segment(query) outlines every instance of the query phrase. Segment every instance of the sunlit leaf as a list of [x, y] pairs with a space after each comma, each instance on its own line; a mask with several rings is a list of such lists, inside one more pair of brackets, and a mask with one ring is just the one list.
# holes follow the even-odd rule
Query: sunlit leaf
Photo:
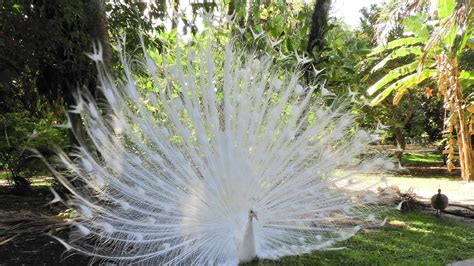
[[461, 71], [459, 77], [460, 81], [462, 82], [463, 86], [468, 87], [473, 85], [474, 83], [474, 72], [470, 71]]
[[[469, 32], [465, 32], [462, 40], [457, 51], [457, 56], [459, 56], [463, 51], [466, 46], [466, 45], [471, 49], [473, 49], [474, 47], [474, 42], [473, 40], [469, 40], [470, 35]], [[469, 30], [473, 31], [472, 29]]]
[[443, 39], [444, 44], [448, 47], [451, 47], [453, 44], [456, 38], [458, 28], [456, 24], [454, 24], [449, 30]]
[[438, 0], [438, 15], [440, 19], [443, 19], [451, 15], [454, 11], [456, 5], [456, 1], [454, 0]]
[[412, 16], [406, 19], [403, 24], [405, 25], [406, 29], [406, 31], [411, 32], [412, 32], [419, 38], [426, 40], [430, 38], [430, 32], [427, 24], [425, 23], [427, 18], [427, 15], [421, 14], [417, 14], [416, 16]]
[[421, 55], [423, 52], [421, 48], [417, 47], [403, 47], [398, 49], [397, 49], [392, 52], [383, 59], [375, 66], [372, 68], [371, 73], [373, 73], [384, 67], [389, 61], [411, 55]]
[[460, 72], [460, 74], [459, 78], [461, 79], [470, 80], [474, 80], [474, 72], [468, 71], [464, 71], [464, 70]]
[[399, 67], [392, 70], [370, 87], [368, 88], [367, 93], [370, 95], [372, 95], [381, 88], [387, 84], [402, 77], [415, 71], [418, 65], [417, 61], [410, 63]]
[[414, 73], [403, 78], [394, 83], [388, 87], [381, 93], [374, 98], [371, 102], [372, 105], [377, 105], [386, 98], [395, 90], [399, 96], [397, 102], [394, 98], [394, 104], [398, 104], [401, 97], [406, 90], [420, 83], [426, 79], [436, 75], [437, 71], [429, 69], [428, 70], [424, 70], [420, 73]]
[[385, 46], [384, 45], [380, 45], [372, 50], [372, 52], [367, 56], [373, 56], [385, 51], [386, 51], [403, 46], [407, 46], [425, 42], [426, 40], [425, 38], [415, 37], [408, 37], [400, 39], [394, 40], [390, 42]]
[[22, 10], [21, 9], [24, 7], [20, 4], [16, 3], [17, 4], [13, 4], [12, 7], [14, 9], [18, 12]]

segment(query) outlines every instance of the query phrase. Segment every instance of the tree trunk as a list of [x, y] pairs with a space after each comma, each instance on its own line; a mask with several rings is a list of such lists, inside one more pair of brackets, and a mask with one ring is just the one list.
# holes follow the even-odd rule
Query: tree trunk
[[[90, 0], [84, 3], [85, 10], [87, 18], [87, 32], [83, 32], [90, 36], [91, 41], [100, 43], [102, 48], [103, 62], [106, 69], [111, 69], [112, 65], [112, 52], [110, 47], [108, 34], [106, 13], [105, 12], [105, 5], [103, 0]], [[78, 83], [82, 83], [80, 88], [87, 89], [103, 104], [106, 103], [104, 96], [96, 90], [97, 84], [96, 78], [92, 78], [88, 80], [84, 80], [82, 75], [85, 72], [81, 70], [92, 66], [86, 64], [78, 66], [75, 75], [66, 76], [62, 86], [65, 87], [64, 92], [64, 98], [67, 108], [69, 108], [76, 104], [76, 100], [73, 96], [72, 91], [74, 91]], [[83, 129], [83, 122], [80, 114], [70, 113], [69, 112], [68, 117], [71, 128], [69, 130], [69, 137], [72, 144], [77, 145], [85, 144], [85, 133]], [[88, 52], [92, 50], [92, 43], [87, 47], [83, 47], [84, 50]], [[95, 74], [97, 70], [91, 68], [90, 72]]]
[[[85, 4], [88, 19], [87, 22], [88, 33], [91, 38], [92, 42], [99, 42], [102, 47], [103, 58], [104, 65], [107, 69], [111, 69], [112, 65], [112, 53], [110, 48], [107, 25], [107, 21], [104, 2], [103, 0], [91, 0]], [[70, 140], [74, 145], [80, 145], [80, 143], [84, 143], [85, 134], [83, 128], [83, 122], [80, 114], [69, 113], [69, 120], [71, 127], [69, 132]], [[102, 99], [101, 103], [106, 103], [104, 96], [96, 90], [97, 83], [95, 79], [89, 81], [88, 88], [97, 99]], [[75, 100], [71, 93], [68, 93], [65, 97], [66, 104], [69, 107], [75, 104]], [[70, 80], [68, 84], [75, 84], [76, 80]], [[91, 44], [89, 49], [93, 49]], [[71, 91], [71, 88], [66, 91]]]
[[251, 0], [247, 0], [246, 2], [245, 9], [246, 10], [245, 15], [245, 26], [253, 26], [253, 17], [252, 12], [254, 4], [255, 5], [259, 5], [258, 0], [255, 2]]
[[313, 50], [316, 49], [319, 54], [326, 45], [325, 42], [325, 35], [327, 31], [328, 27], [328, 17], [331, 4], [331, 0], [316, 0], [312, 17], [311, 27], [307, 45], [307, 52], [309, 55], [313, 55]]
[[109, 43], [108, 29], [107, 24], [107, 20], [105, 10], [105, 5], [103, 0], [90, 0], [88, 6], [88, 23], [89, 33], [92, 40], [101, 43], [103, 51], [103, 59], [105, 66], [109, 69], [111, 68], [112, 58], [112, 54]]
[[244, 29], [246, 20], [245, 19], [245, 11], [242, 15], [242, 10], [246, 11], [247, 9], [247, 0], [229, 0], [227, 15], [234, 15], [233, 19], [235, 24]]
[[[89, 5], [89, 9], [90, 14], [88, 23], [89, 29], [89, 33], [93, 41], [97, 41], [101, 43], [103, 55], [102, 59], [105, 67], [107, 71], [112, 71], [112, 52], [110, 46], [107, 23], [107, 20], [104, 0], [90, 0]], [[88, 89], [94, 89], [95, 98], [103, 105], [102, 111], [105, 117], [109, 111], [107, 99], [100, 90], [95, 90], [95, 86]], [[101, 155], [97, 149], [96, 152], [97, 156], [101, 157]], [[180, 1], [177, 1], [178, 6]], [[82, 123], [82, 119], [80, 122]]]
[[[318, 56], [314, 56], [313, 51], [314, 48], [317, 48], [318, 52], [322, 51], [325, 46], [325, 41], [324, 41], [328, 26], [328, 15], [330, 7], [331, 0], [316, 0], [313, 12], [310, 33], [308, 37], [307, 49], [306, 50], [308, 56], [312, 57], [313, 61], [306, 63], [303, 67], [304, 74], [304, 78], [307, 84], [310, 84], [314, 76], [312, 70], [317, 69], [318, 65], [321, 61]], [[309, 91], [309, 86], [307, 86], [301, 98], [302, 100], [306, 97]], [[308, 121], [304, 121], [302, 127], [301, 132], [305, 130], [307, 126]], [[305, 117], [307, 112], [307, 108], [302, 112], [301, 118]], [[299, 136], [298, 132], [295, 136]]]
[[171, 21], [172, 22], [171, 29], [177, 29], [179, 22], [178, 15], [179, 7], [180, 3], [179, 0], [176, 0], [171, 2], [171, 5], [173, 5]]
[[405, 117], [399, 117], [397, 114], [399, 113], [391, 101], [387, 100], [383, 100], [383, 105], [388, 109], [388, 113], [392, 115], [388, 116], [390, 122], [391, 128], [393, 132], [397, 146], [402, 150], [405, 150], [406, 146], [406, 142], [403, 133], [403, 128], [404, 130], [406, 124], [409, 122], [413, 112], [411, 111], [406, 114], [405, 113]]
[[228, 14], [229, 15], [234, 15], [234, 19], [235, 19], [235, 15], [237, 14], [234, 14], [236, 10], [236, 6], [235, 1], [237, 0], [229, 0], [228, 9], [227, 15]]
[[324, 60], [320, 57], [322, 52], [326, 46], [325, 38], [328, 28], [328, 22], [329, 12], [331, 4], [331, 0], [316, 0], [311, 20], [311, 26], [307, 44], [306, 51], [307, 55], [311, 57], [314, 61], [309, 62], [303, 67], [304, 71], [304, 75], [306, 82], [310, 83], [313, 77], [314, 70], [320, 69], [320, 63]]
[[406, 146], [406, 142], [402, 132], [402, 129], [399, 127], [394, 126], [393, 131], [397, 145], [401, 150], [405, 150]]

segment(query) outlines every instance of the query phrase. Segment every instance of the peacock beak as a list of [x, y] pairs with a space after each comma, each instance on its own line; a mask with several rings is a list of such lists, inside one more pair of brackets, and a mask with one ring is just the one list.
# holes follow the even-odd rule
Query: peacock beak
[[251, 217], [255, 218], [258, 222], [258, 218], [256, 213], [255, 212], [254, 210], [252, 213], [251, 211]]

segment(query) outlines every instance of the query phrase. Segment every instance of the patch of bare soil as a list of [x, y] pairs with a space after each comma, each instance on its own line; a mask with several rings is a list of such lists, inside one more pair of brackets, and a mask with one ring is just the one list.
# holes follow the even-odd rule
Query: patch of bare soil
[[[407, 152], [434, 152], [438, 151], [438, 147], [433, 145], [414, 145], [410, 144], [408, 145], [407, 145], [404, 151]], [[371, 145], [369, 148], [370, 151], [376, 151], [381, 152], [385, 151], [390, 150], [394, 151], [399, 149], [397, 146], [393, 145]]]
[[460, 168], [456, 168], [449, 172], [445, 166], [441, 164], [442, 165], [436, 164], [429, 164], [425, 163], [425, 164], [402, 166], [406, 169], [398, 174], [402, 175], [413, 175], [419, 177], [425, 177], [442, 176], [447, 178], [460, 179], [461, 173]]
[[[0, 187], [0, 265], [87, 265], [89, 261], [88, 257], [80, 255], [63, 255], [65, 250], [64, 246], [54, 239], [46, 234], [51, 231], [57, 236], [68, 239], [68, 228], [64, 224], [62, 220], [55, 215], [64, 210], [59, 207], [52, 207], [47, 203], [53, 198], [47, 187], [32, 188], [25, 196], [11, 195], [11, 189], [7, 187]], [[23, 232], [20, 234], [13, 233], [17, 231]]]

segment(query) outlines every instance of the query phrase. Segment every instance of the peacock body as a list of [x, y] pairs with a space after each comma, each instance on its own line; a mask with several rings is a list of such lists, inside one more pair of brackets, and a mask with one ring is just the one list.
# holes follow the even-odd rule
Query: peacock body
[[438, 193], [432, 196], [431, 199], [431, 204], [434, 209], [436, 209], [436, 217], [440, 217], [441, 215], [441, 211], [447, 208], [448, 204], [449, 201], [447, 196], [446, 195], [441, 193], [441, 189], [438, 189]]
[[[91, 143], [82, 143], [71, 156], [60, 152], [59, 157], [67, 168], [67, 173], [54, 172], [72, 194], [67, 204], [78, 210], [79, 215], [71, 222], [76, 228], [69, 241], [63, 242], [68, 248], [107, 261], [124, 263], [163, 264], [235, 264], [251, 261], [255, 258], [272, 259], [329, 248], [337, 241], [347, 239], [363, 226], [377, 222], [371, 208], [376, 198], [347, 175], [333, 175], [334, 170], [350, 165], [364, 170], [384, 164], [380, 159], [362, 163], [354, 159], [364, 151], [372, 136], [361, 130], [349, 131], [354, 118], [340, 105], [325, 107], [313, 96], [316, 85], [305, 90], [298, 82], [298, 72], [281, 74], [272, 64], [271, 58], [258, 58], [245, 54], [234, 53], [231, 46], [227, 44], [222, 64], [213, 60], [210, 46], [197, 52], [190, 50], [185, 58], [177, 49], [177, 64], [155, 63], [147, 53], [142, 68], [147, 70], [154, 85], [151, 91], [138, 90], [140, 81], [135, 79], [127, 58], [123, 58], [125, 78], [116, 83], [103, 68], [100, 46], [89, 56], [98, 64], [100, 89], [107, 103], [96, 102], [85, 90], [77, 95], [77, 106], [71, 111], [82, 115]], [[72, 181], [67, 175], [75, 177]]]

